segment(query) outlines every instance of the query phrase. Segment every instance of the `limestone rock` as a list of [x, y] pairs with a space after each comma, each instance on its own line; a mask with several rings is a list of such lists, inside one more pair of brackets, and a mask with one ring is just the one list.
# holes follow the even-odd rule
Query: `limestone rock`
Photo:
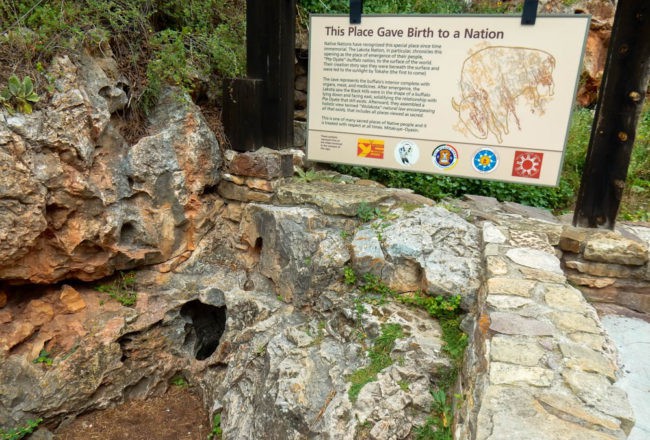
[[535, 281], [518, 279], [504, 278], [489, 278], [487, 284], [488, 295], [513, 295], [525, 297], [531, 297], [537, 284]]
[[558, 274], [562, 274], [562, 271], [559, 260], [552, 254], [537, 249], [519, 248], [514, 248], [506, 252], [506, 255], [514, 262], [518, 264], [529, 268], [547, 271]]
[[506, 239], [505, 235], [491, 222], [484, 222], [482, 229], [482, 237], [484, 243], [492, 243], [501, 244], [505, 243]]
[[599, 235], [591, 237], [586, 241], [583, 255], [586, 260], [607, 263], [614, 263], [630, 265], [644, 265], [648, 260], [648, 248], [647, 244], [612, 233], [605, 235]]
[[59, 298], [63, 304], [67, 312], [74, 313], [84, 309], [86, 306], [85, 302], [78, 291], [68, 285], [63, 285]]
[[576, 270], [581, 273], [600, 277], [627, 278], [640, 279], [644, 279], [646, 276], [646, 268], [626, 265], [587, 261], [578, 257], [568, 257], [566, 254], [563, 259], [567, 268]]
[[552, 325], [546, 322], [531, 318], [526, 318], [514, 313], [498, 312], [494, 312], [490, 314], [490, 323], [489, 329], [498, 333], [513, 335], [536, 336], [553, 335], [555, 329]]
[[605, 356], [603, 353], [592, 350], [581, 345], [576, 344], [560, 343], [560, 349], [565, 359], [567, 367], [587, 372], [592, 372], [601, 374], [608, 377], [613, 380], [615, 379], [616, 366], [614, 361]]
[[501, 385], [506, 384], [525, 383], [533, 386], [542, 387], [547, 387], [551, 385], [554, 375], [553, 371], [545, 368], [514, 365], [506, 363], [496, 362], [492, 362], [490, 365], [489, 377], [492, 384]]
[[109, 275], [116, 270], [165, 261], [191, 249], [210, 224], [208, 199], [200, 195], [218, 183], [221, 160], [217, 141], [195, 106], [177, 90], [166, 89], [151, 115], [150, 134], [130, 147], [119, 132], [117, 120], [110, 113], [121, 107], [124, 100], [119, 77], [114, 68], [115, 63], [81, 54], [73, 60], [68, 57], [54, 58], [51, 75], [56, 78], [56, 90], [48, 104], [31, 114], [10, 116], [0, 112], [0, 279], [38, 283], [51, 283], [70, 278], [93, 280]]
[[[402, 212], [381, 231], [382, 243], [387, 259], [383, 274], [390, 284], [393, 280], [405, 277], [398, 268], [414, 271], [407, 279], [417, 279], [418, 274], [422, 274], [422, 285], [426, 290], [435, 294], [455, 295], [460, 294], [466, 307], [473, 305], [478, 289], [481, 270], [477, 228], [462, 219], [457, 215], [441, 208], [433, 207], [424, 207], [408, 212]], [[399, 291], [399, 283], [395, 286]]]
[[279, 203], [287, 205], [314, 205], [319, 207], [325, 214], [342, 215], [353, 217], [357, 215], [361, 205], [377, 206], [381, 202], [389, 198], [392, 193], [385, 191], [378, 191], [374, 188], [360, 185], [337, 183], [322, 181], [317, 185], [309, 184], [305, 182], [294, 181], [279, 188], [276, 194]]
[[351, 220], [331, 218], [322, 216], [313, 208], [296, 207], [283, 207], [250, 204], [244, 210], [241, 226], [242, 239], [252, 248], [259, 246], [259, 271], [274, 283], [277, 294], [299, 306], [310, 304], [333, 280], [342, 279], [343, 266], [351, 258], [339, 231], [347, 229], [346, 223]]
[[583, 332], [587, 333], [600, 334], [602, 330], [601, 329], [596, 321], [597, 317], [590, 317], [586, 316], [581, 313], [555, 311], [557, 312], [552, 312], [548, 315], [555, 325], [561, 329], [570, 332]]
[[531, 391], [520, 387], [503, 385], [491, 387], [486, 393], [480, 411], [475, 439], [480, 440], [496, 439], [503, 440], [581, 440], [585, 439], [602, 440], [611, 440], [620, 439], [621, 437], [608, 434], [584, 427], [572, 420], [565, 420], [547, 411], [544, 406], [538, 404]]
[[526, 366], [537, 366], [546, 351], [539, 345], [535, 339], [529, 338], [523, 338], [495, 335], [491, 341], [490, 348], [490, 353], [491, 359], [495, 361], [521, 365]]
[[244, 202], [269, 202], [272, 200], [272, 196], [267, 193], [253, 190], [246, 186], [238, 185], [232, 182], [223, 181], [219, 183], [218, 189], [219, 195], [225, 199]]
[[625, 391], [612, 385], [605, 377], [592, 373], [575, 370], [566, 370], [563, 375], [568, 384], [580, 399], [585, 403], [608, 415], [618, 418], [622, 421], [622, 428], [628, 435], [634, 424], [634, 415], [627, 399]]

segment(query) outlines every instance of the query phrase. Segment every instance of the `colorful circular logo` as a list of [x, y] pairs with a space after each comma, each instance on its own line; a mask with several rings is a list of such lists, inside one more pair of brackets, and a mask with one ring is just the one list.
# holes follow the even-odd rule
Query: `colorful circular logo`
[[442, 144], [435, 148], [432, 154], [432, 159], [433, 163], [437, 168], [444, 169], [451, 169], [455, 167], [457, 163], [458, 157], [458, 153], [456, 149], [451, 145], [447, 144]]
[[472, 163], [475, 170], [481, 173], [489, 173], [493, 171], [498, 165], [498, 157], [492, 149], [488, 148], [482, 148], [477, 151], [474, 156]]
[[418, 161], [419, 157], [419, 147], [413, 141], [404, 140], [399, 142], [396, 146], [395, 151], [395, 157], [396, 161], [402, 165], [406, 166], [410, 166], [414, 164]]

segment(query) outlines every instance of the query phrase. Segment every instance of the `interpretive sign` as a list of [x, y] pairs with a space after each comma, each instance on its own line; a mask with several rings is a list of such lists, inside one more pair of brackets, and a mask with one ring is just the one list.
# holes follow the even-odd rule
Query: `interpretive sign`
[[309, 160], [552, 186], [558, 182], [589, 22], [589, 16], [540, 16], [534, 26], [521, 26], [521, 16], [428, 16], [414, 15], [384, 16], [364, 15], [360, 25], [350, 25], [348, 16], [314, 15], [310, 19], [309, 86], [307, 156]]

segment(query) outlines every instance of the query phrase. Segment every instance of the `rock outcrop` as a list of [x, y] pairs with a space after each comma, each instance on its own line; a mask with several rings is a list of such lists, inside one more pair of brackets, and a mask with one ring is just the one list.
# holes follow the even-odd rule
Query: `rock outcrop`
[[149, 134], [130, 146], [119, 132], [120, 112], [128, 101], [125, 82], [118, 74], [113, 58], [96, 59], [84, 54], [74, 61], [67, 57], [55, 58], [51, 71], [55, 86], [49, 104], [29, 115], [0, 113], [0, 278], [12, 282], [52, 283], [65, 279], [93, 280], [108, 276], [116, 270], [167, 261], [193, 249], [201, 235], [211, 226], [210, 215], [215, 206], [215, 197], [209, 194], [218, 183], [221, 157], [217, 140], [195, 105], [188, 98], [172, 90], [165, 91], [150, 116]]
[[[432, 402], [431, 389], [451, 363], [442, 350], [441, 327], [424, 312], [393, 301], [367, 303], [343, 281], [343, 266], [350, 263], [349, 245], [355, 228], [362, 222], [353, 217], [323, 214], [314, 207], [249, 204], [241, 214], [241, 226], [222, 215], [188, 260], [166, 274], [153, 269], [140, 271], [137, 278], [138, 299], [135, 308], [122, 306], [105, 294], [80, 286], [51, 287], [37, 297], [23, 296], [10, 287], [9, 301], [3, 310], [10, 315], [2, 330], [14, 336], [6, 341], [1, 354], [3, 365], [0, 375], [0, 424], [11, 427], [30, 418], [43, 417], [53, 426], [78, 413], [108, 406], [125, 399], [142, 398], [165, 391], [172, 376], [180, 374], [201, 388], [207, 407], [221, 413], [224, 438], [329, 438], [354, 439], [362, 429], [377, 439], [403, 438], [428, 419]], [[401, 329], [389, 354], [392, 364], [385, 368], [352, 399], [349, 375], [371, 363], [367, 351], [387, 323]], [[386, 199], [396, 200], [393, 190], [383, 190]], [[438, 208], [425, 208], [434, 216]], [[423, 232], [410, 225], [412, 233]]]

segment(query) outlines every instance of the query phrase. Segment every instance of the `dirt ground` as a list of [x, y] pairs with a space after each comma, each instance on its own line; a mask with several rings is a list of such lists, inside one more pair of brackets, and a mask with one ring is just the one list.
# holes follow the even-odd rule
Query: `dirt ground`
[[172, 386], [166, 394], [162, 396], [141, 401], [132, 401], [107, 410], [96, 411], [79, 416], [71, 423], [55, 432], [55, 440], [179, 440], [206, 440], [211, 430], [209, 415], [205, 409], [199, 396], [194, 393], [191, 388]]

